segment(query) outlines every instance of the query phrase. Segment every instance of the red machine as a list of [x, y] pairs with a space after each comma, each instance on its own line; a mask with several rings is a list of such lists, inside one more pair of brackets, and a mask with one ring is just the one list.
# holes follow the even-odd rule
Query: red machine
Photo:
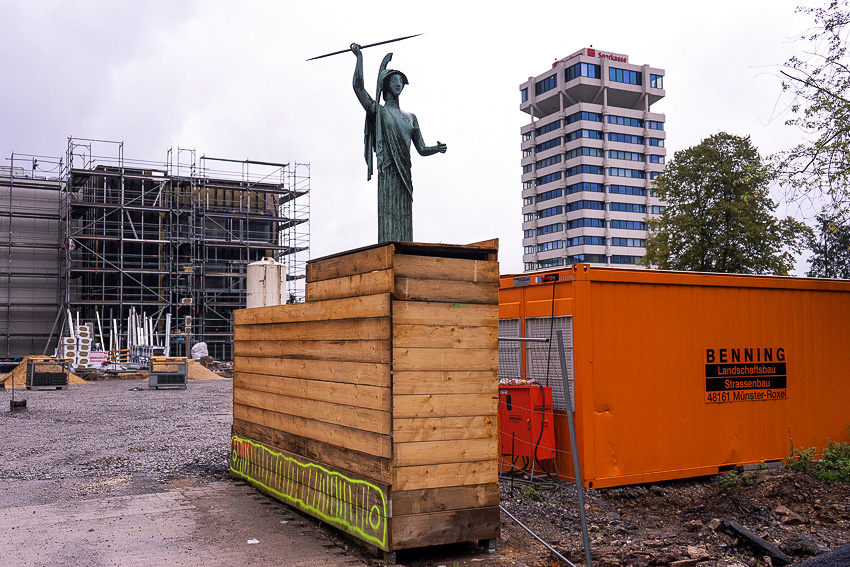
[[499, 409], [498, 414], [501, 451], [502, 456], [524, 457], [540, 460], [555, 458], [555, 441], [553, 425], [553, 408], [551, 387], [534, 384], [499, 386]]

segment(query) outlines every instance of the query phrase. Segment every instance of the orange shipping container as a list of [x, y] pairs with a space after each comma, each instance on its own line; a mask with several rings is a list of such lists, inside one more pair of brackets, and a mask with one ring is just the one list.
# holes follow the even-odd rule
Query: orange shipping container
[[[584, 485], [597, 488], [715, 474], [740, 465], [787, 458], [793, 448], [824, 447], [828, 440], [847, 441], [850, 421], [850, 281], [764, 276], [715, 274], [600, 268], [579, 263], [566, 269], [500, 278], [500, 336], [548, 337], [552, 330], [563, 329], [567, 348], [568, 374], [573, 384], [578, 452]], [[533, 377], [553, 387], [559, 452], [558, 467], [562, 477], [573, 475], [565, 414], [566, 405], [556, 347], [546, 365], [527, 342], [524, 358]], [[500, 376], [510, 375], [511, 364], [500, 347]]]

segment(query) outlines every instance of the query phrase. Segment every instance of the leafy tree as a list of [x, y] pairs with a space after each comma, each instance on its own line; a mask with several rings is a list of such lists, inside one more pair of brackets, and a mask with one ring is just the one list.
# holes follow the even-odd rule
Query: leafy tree
[[808, 274], [809, 277], [821, 277], [850, 279], [850, 226], [838, 216], [831, 216], [826, 213], [816, 216], [818, 236], [812, 240], [811, 248], [814, 254]]
[[668, 203], [661, 216], [649, 221], [650, 233], [646, 243], [646, 254], [640, 262], [646, 266], [655, 265], [663, 269], [732, 273], [787, 274], [794, 264], [793, 253], [799, 253], [810, 230], [804, 225], [790, 218], [778, 220], [772, 214], [777, 205], [770, 197], [768, 187], [775, 174], [748, 138], [721, 132], [703, 140], [699, 145], [676, 152], [663, 173], [655, 179], [654, 192]]
[[850, 21], [850, 5], [847, 0], [831, 0], [824, 8], [799, 7], [797, 11], [813, 16], [814, 26], [800, 37], [810, 46], [803, 55], [790, 58], [781, 70], [783, 90], [791, 96], [790, 110], [794, 116], [785, 123], [800, 128], [806, 141], [780, 156], [781, 181], [786, 188], [789, 200], [811, 199], [819, 201], [826, 200], [835, 208], [845, 208], [850, 200], [850, 104], [850, 72], [847, 48], [847, 34]]

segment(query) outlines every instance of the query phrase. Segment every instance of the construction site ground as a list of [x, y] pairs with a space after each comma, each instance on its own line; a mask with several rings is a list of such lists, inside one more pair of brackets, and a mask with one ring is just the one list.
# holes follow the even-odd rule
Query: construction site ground
[[[232, 381], [193, 379], [186, 390], [149, 390], [145, 379], [114, 379], [72, 384], [67, 390], [31, 391], [15, 388], [15, 400], [27, 399], [26, 410], [10, 412], [11, 382], [0, 393], [0, 554], [4, 565], [148, 565], [213, 566], [298, 565], [384, 565], [388, 562], [329, 527], [255, 491], [246, 484], [229, 478], [227, 464], [232, 408]], [[594, 565], [704, 567], [777, 565], [741, 538], [728, 534], [722, 520], [734, 520], [799, 562], [820, 554], [817, 565], [847, 565], [850, 536], [850, 486], [846, 483], [824, 483], [810, 475], [779, 468], [739, 472], [736, 484], [719, 476], [650, 485], [588, 491], [586, 504]], [[569, 560], [582, 564], [584, 555], [574, 486], [502, 481], [502, 505]], [[551, 552], [505, 515], [494, 555], [487, 555], [472, 543], [397, 552], [396, 563], [407, 566], [520, 566], [549, 567], [560, 563]], [[840, 548], [829, 564], [826, 552]]]

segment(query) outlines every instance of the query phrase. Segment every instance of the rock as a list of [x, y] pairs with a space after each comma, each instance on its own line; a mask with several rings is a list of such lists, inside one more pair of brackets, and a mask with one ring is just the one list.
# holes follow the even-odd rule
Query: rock
[[659, 495], [664, 495], [665, 492], [663, 487], [655, 485], [652, 485], [649, 490], [654, 494]]
[[808, 555], [813, 556], [819, 554], [819, 549], [815, 540], [809, 536], [805, 534], [789, 531], [783, 538], [782, 542], [784, 547], [790, 554], [795, 556], [804, 555]]
[[647, 522], [652, 522], [657, 523], [661, 521], [661, 520], [660, 516], [650, 515], [646, 517]]
[[709, 551], [704, 548], [696, 546], [687, 546], [687, 553], [690, 558], [698, 560], [703, 560], [709, 558], [711, 555]]
[[610, 520], [619, 520], [621, 519], [621, 515], [615, 512], [611, 512], [607, 514], [607, 518]]
[[793, 512], [790, 509], [785, 506], [780, 504], [774, 509], [774, 513], [780, 516], [784, 516], [789, 514]]
[[733, 535], [739, 537], [746, 542], [758, 552], [765, 554], [771, 557], [773, 564], [780, 566], [791, 564], [791, 558], [774, 545], [768, 542], [743, 526], [734, 520], [723, 520], [723, 524], [726, 530]]
[[685, 528], [689, 531], [697, 531], [703, 527], [702, 521], [698, 519], [692, 520], [686, 523], [685, 524]]
[[802, 525], [806, 522], [803, 517], [798, 514], [794, 512], [790, 512], [782, 517], [782, 523], [786, 525], [793, 526]]
[[716, 532], [721, 530], [723, 526], [721, 520], [714, 518], [709, 522], [708, 527], [712, 530]]
[[683, 560], [679, 560], [669, 563], [670, 567], [696, 567], [698, 562], [696, 559], [685, 559]]

